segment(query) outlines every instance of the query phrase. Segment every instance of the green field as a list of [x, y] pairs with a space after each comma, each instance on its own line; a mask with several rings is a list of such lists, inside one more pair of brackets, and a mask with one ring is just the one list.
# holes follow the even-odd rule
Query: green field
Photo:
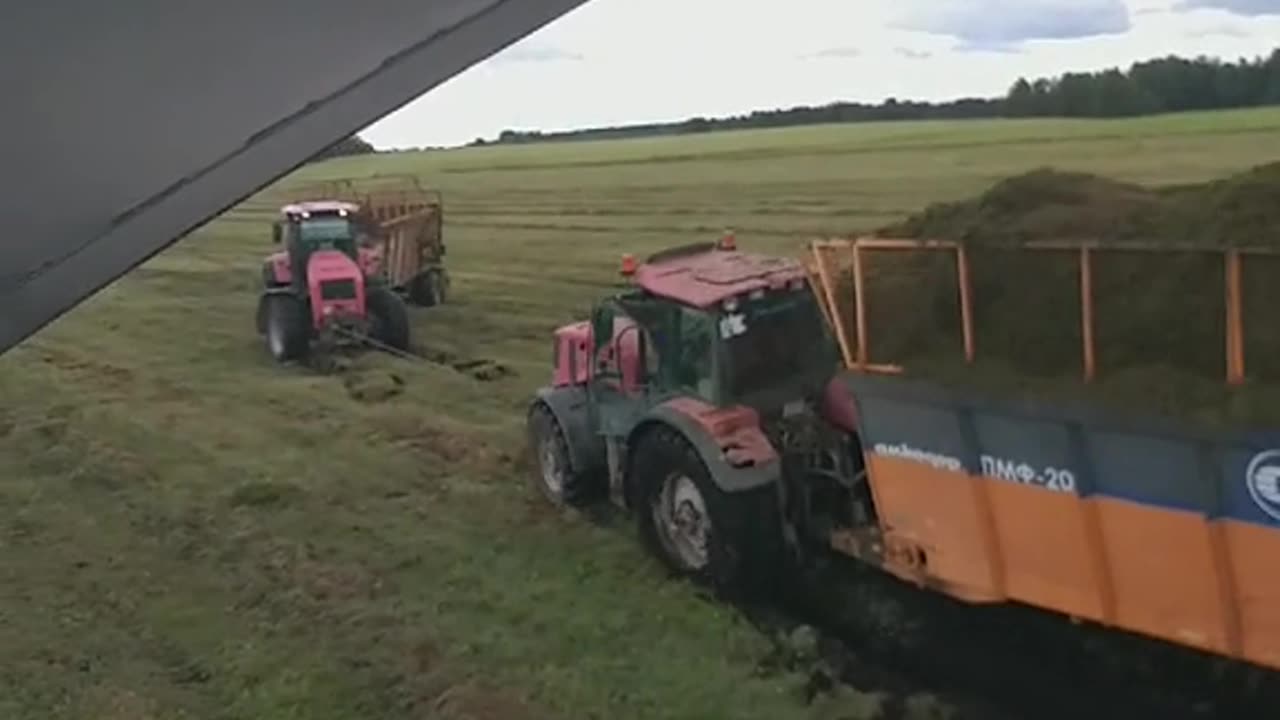
[[273, 366], [253, 329], [257, 268], [271, 238], [263, 215], [234, 211], [196, 232], [0, 359], [0, 718], [174, 718], [767, 718], [874, 717], [869, 698], [850, 694], [815, 707], [800, 700], [801, 674], [761, 671], [771, 643], [728, 609], [667, 578], [623, 526], [610, 528], [548, 510], [523, 482], [522, 423], [526, 397], [547, 378], [552, 328], [578, 317], [615, 282], [618, 255], [710, 238], [732, 225], [743, 248], [792, 252], [813, 235], [880, 226], [932, 202], [966, 197], [1002, 177], [1045, 164], [1147, 183], [1194, 182], [1280, 158], [1280, 111], [1252, 111], [1127, 121], [1042, 121], [860, 125], [601, 143], [484, 148], [342, 160], [305, 169], [302, 179], [411, 171], [444, 192], [453, 296], [444, 308], [414, 311], [414, 332], [421, 348], [500, 363], [515, 374], [485, 382], [447, 366], [366, 354], [343, 376]]

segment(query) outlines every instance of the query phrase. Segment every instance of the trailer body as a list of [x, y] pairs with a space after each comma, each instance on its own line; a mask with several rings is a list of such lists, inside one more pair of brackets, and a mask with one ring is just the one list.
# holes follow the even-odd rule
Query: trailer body
[[1280, 433], [1198, 434], [1169, 423], [1120, 419], [1090, 408], [1028, 403], [1011, 404], [921, 381], [849, 371], [843, 378], [856, 402], [862, 450], [880, 522], [881, 544], [896, 551], [878, 556], [868, 553], [851, 530], [833, 532], [833, 549], [875, 562], [902, 579], [974, 603], [1018, 602], [1280, 670], [1280, 578], [1273, 569], [1280, 550]]
[[[881, 238], [814, 241], [806, 258], [811, 284], [848, 368], [841, 377], [855, 408], [858, 438], [879, 521], [875, 528], [839, 528], [830, 535], [833, 550], [873, 563], [905, 580], [974, 604], [1017, 602], [1274, 669], [1280, 669], [1280, 578], [1272, 574], [1272, 559], [1280, 549], [1280, 430], [1207, 430], [1133, 409], [1125, 414], [1082, 402], [1000, 401], [980, 391], [913, 378], [909, 367], [870, 356], [867, 289], [871, 252], [954, 253], [963, 359], [975, 364], [983, 338], [975, 330], [975, 295], [969, 275], [973, 260], [962, 243]], [[1023, 251], [1066, 253], [1079, 263], [1081, 383], [1092, 383], [1099, 373], [1092, 278], [1097, 256], [1109, 251], [1155, 253], [1179, 250], [1160, 246], [1103, 248], [1092, 242], [1063, 242], [1029, 245]], [[1223, 255], [1226, 386], [1243, 383], [1245, 335], [1241, 321], [1240, 262], [1245, 254], [1266, 249], [1193, 249]]]

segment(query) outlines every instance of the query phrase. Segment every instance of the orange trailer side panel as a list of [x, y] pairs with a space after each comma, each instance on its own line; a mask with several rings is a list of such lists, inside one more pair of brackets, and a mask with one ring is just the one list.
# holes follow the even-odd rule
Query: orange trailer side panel
[[864, 455], [886, 547], [912, 547], [926, 556], [922, 569], [891, 552], [885, 561], [886, 570], [970, 602], [1019, 602], [1280, 670], [1280, 666], [1280, 528], [1280, 436], [1212, 437], [1181, 434], [1170, 428], [1128, 426], [1078, 410], [1073, 414], [1057, 408], [1001, 407], [900, 379], [853, 374], [849, 383], [857, 401]]
[[1101, 621], [1104, 613], [1102, 594], [1094, 578], [1084, 503], [1074, 496], [1047, 492], [1030, 487], [983, 478], [979, 481], [987, 485], [1000, 548], [1004, 561], [1006, 589], [1009, 598], [1076, 616]]
[[999, 593], [995, 562], [983, 540], [985, 529], [982, 524], [976, 485], [979, 481], [954, 470], [936, 468], [911, 460], [879, 455], [869, 456], [867, 467], [882, 525], [895, 536], [926, 550], [929, 576], [945, 588], [949, 594], [974, 602], [1003, 600], [1003, 595]]
[[1238, 521], [1225, 521], [1223, 525], [1229, 564], [1237, 599], [1235, 604], [1239, 612], [1242, 654], [1246, 659], [1259, 664], [1280, 668], [1280, 573], [1276, 572], [1280, 554], [1280, 534], [1272, 529]]
[[1088, 500], [1098, 504], [1108, 560], [1112, 569], [1116, 598], [1116, 624], [1127, 629], [1222, 653], [1229, 652], [1223, 620], [1225, 610], [1220, 602], [1215, 577], [1215, 561], [1210, 539], [1210, 525], [1203, 516], [1195, 513], [1158, 508], [1137, 503], [1106, 498]]

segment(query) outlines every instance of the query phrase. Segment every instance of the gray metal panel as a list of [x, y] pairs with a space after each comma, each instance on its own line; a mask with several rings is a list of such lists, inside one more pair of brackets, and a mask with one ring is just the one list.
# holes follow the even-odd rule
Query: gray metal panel
[[916, 459], [927, 464], [956, 463], [955, 471], [976, 474], [980, 471], [974, 451], [974, 442], [958, 407], [939, 403], [921, 402], [911, 399], [868, 394], [857, 397], [861, 429], [861, 439], [865, 448], [886, 455]]
[[[933, 464], [948, 458], [961, 461], [970, 474], [1033, 485], [1046, 490], [1125, 500], [1164, 510], [1175, 510], [1280, 528], [1280, 431], [1270, 430], [1253, 432], [1192, 430], [1172, 421], [1117, 416], [1103, 409], [1052, 403], [995, 401], [975, 392], [914, 380], [847, 374], [843, 379], [854, 393], [862, 425], [861, 439], [865, 449]], [[970, 460], [976, 450], [978, 462]]]
[[341, 0], [119, 0], [112, 2], [50, 0], [0, 4], [0, 85], [6, 93], [0, 144], [0, 214], [5, 228], [0, 247], [0, 353], [207, 220], [295, 168], [311, 156], [577, 6], [585, 0], [382, 0], [360, 4]]

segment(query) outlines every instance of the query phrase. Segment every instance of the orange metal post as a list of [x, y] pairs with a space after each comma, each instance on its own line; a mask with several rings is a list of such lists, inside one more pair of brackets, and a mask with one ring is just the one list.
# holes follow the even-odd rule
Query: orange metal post
[[1085, 245], [1080, 248], [1079, 260], [1080, 269], [1081, 320], [1083, 355], [1083, 366], [1084, 382], [1090, 382], [1094, 380], [1096, 373], [1096, 365], [1094, 327], [1094, 303], [1091, 252], [1089, 246]]
[[810, 248], [813, 255], [824, 297], [830, 310], [830, 314], [833, 319], [838, 342], [847, 367], [853, 367], [855, 363], [853, 355], [850, 350], [848, 343], [847, 335], [836, 304], [830, 276], [826, 263], [826, 259], [822, 250], [827, 244], [814, 242]]
[[1079, 503], [1080, 511], [1090, 563], [1090, 570], [1098, 595], [1101, 620], [1106, 623], [1114, 623], [1116, 619], [1116, 593], [1112, 568], [1106, 550], [1106, 541], [1103, 531], [1097, 503], [1089, 500], [1083, 500]]
[[857, 362], [859, 368], [865, 368], [868, 363], [868, 337], [865, 313], [865, 297], [861, 240], [856, 240], [852, 243], [853, 263], [854, 294], [857, 341]]
[[1210, 535], [1210, 545], [1213, 555], [1213, 566], [1226, 651], [1237, 656], [1243, 652], [1243, 633], [1241, 611], [1242, 604], [1225, 529], [1221, 522], [1208, 523], [1207, 531]]
[[972, 312], [972, 294], [970, 270], [966, 251], [963, 245], [956, 245], [957, 269], [961, 309], [964, 348], [966, 361], [971, 364], [974, 362], [976, 353]]
[[817, 276], [817, 271], [816, 264], [806, 261], [805, 266], [808, 283], [811, 292], [813, 292], [818, 299], [818, 305], [828, 325], [834, 327], [835, 321], [831, 315], [831, 311], [821, 294], [822, 290], [821, 282]]
[[1227, 382], [1232, 385], [1243, 384], [1245, 372], [1241, 286], [1241, 255], [1237, 250], [1232, 249], [1225, 252], [1226, 284], [1226, 316], [1227, 330], [1226, 335], [1227, 349]]

